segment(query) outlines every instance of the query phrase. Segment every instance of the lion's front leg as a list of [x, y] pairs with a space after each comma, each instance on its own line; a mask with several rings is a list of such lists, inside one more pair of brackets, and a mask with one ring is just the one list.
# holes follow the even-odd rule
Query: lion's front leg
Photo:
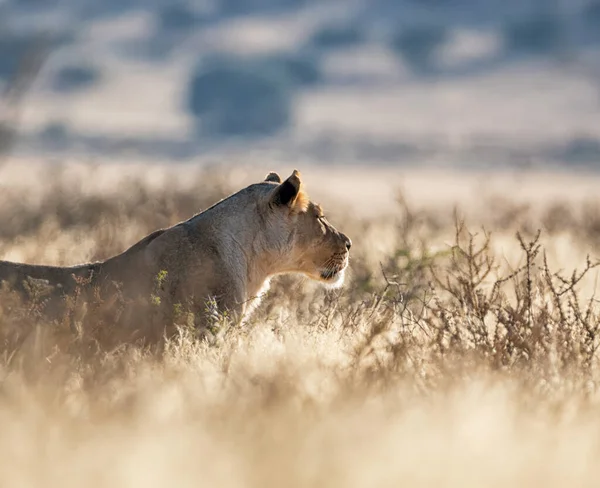
[[209, 259], [202, 262], [197, 261], [186, 270], [184, 277], [177, 282], [175, 287], [172, 291], [175, 301], [181, 303], [187, 311], [193, 313], [195, 327], [200, 330], [211, 329], [221, 329], [225, 326], [238, 325], [242, 318], [246, 308], [245, 287], [244, 283], [240, 283], [239, 277], [232, 277], [228, 271], [215, 265]]
[[203, 297], [194, 301], [193, 308], [195, 326], [199, 330], [207, 330], [213, 332], [217, 332], [240, 324], [245, 312], [246, 306], [243, 295], [240, 290], [212, 290], [197, 296]]

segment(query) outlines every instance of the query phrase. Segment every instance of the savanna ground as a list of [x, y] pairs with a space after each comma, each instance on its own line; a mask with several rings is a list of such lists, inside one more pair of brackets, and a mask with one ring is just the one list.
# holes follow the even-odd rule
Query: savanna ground
[[[593, 178], [543, 175], [405, 173], [399, 170], [302, 169], [309, 194], [323, 203], [333, 223], [353, 239], [351, 266], [345, 288], [331, 292], [299, 277], [281, 277], [247, 326], [232, 329], [224, 319], [202, 339], [182, 321], [172, 324], [178, 332], [158, 348], [128, 344], [107, 350], [93, 341], [98, 328], [78, 325], [74, 319], [48, 324], [38, 317], [40, 303], [20, 309], [6, 289], [0, 302], [0, 485], [4, 487], [155, 486], [357, 487], [388, 486], [595, 486], [600, 473], [599, 305], [594, 297], [600, 229], [600, 205]], [[0, 258], [50, 264], [71, 264], [115, 255], [152, 230], [178, 222], [274, 169], [283, 175], [289, 167], [217, 167], [210, 169], [9, 164], [0, 171]]]

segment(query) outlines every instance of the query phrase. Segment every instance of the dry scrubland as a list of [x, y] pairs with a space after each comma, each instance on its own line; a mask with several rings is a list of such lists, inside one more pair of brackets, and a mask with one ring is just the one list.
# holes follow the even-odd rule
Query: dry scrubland
[[[554, 194], [536, 177], [497, 177], [502, 183], [495, 193], [472, 176], [418, 175], [404, 180], [405, 196], [392, 201], [394, 183], [402, 184], [401, 173], [350, 172], [343, 178], [340, 170], [305, 170], [306, 189], [325, 204], [334, 223], [355, 241], [348, 283], [342, 291], [327, 291], [297, 277], [279, 279], [249, 325], [239, 330], [223, 323], [200, 341], [185, 324], [178, 324], [178, 333], [160, 347], [125, 346], [105, 351], [94, 342], [94, 328], [79, 330], [64, 323], [40, 323], [35, 305], [19, 310], [5, 291], [0, 302], [0, 485], [4, 487], [197, 486], [335, 486], [339, 487], [408, 486], [593, 486], [600, 476], [599, 305], [593, 298], [600, 227], [600, 199], [585, 199], [585, 192], [594, 186], [592, 180], [568, 181]], [[65, 264], [109, 257], [152, 230], [184, 219], [230, 192], [276, 168], [191, 170], [137, 167], [111, 168], [5, 166], [0, 183], [0, 255], [6, 259]], [[509, 187], [519, 194], [518, 202], [505, 198]], [[461, 201], [457, 211], [450, 202]]]

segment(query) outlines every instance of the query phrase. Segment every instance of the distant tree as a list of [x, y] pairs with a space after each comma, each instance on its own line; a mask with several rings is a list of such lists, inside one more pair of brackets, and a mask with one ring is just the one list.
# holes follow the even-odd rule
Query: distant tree
[[201, 18], [187, 3], [173, 3], [163, 6], [157, 13], [158, 26], [162, 31], [171, 32], [178, 32], [187, 31], [196, 27], [201, 20]]
[[412, 2], [413, 3], [420, 4], [428, 6], [441, 6], [451, 4], [451, 3], [456, 0], [411, 0]]
[[600, 39], [600, 1], [593, 1], [585, 6], [582, 13], [584, 21], [587, 27], [593, 30], [593, 31]]
[[[14, 44], [10, 42], [4, 45], [4, 49], [0, 54], [9, 56], [4, 57], [0, 55], [0, 59], [4, 64], [6, 83], [0, 94], [0, 165], [11, 151], [18, 136], [18, 124], [23, 101], [29, 91], [48, 55], [52, 44], [45, 36], [29, 39], [23, 45], [23, 50], [16, 59], [12, 58], [17, 54], [6, 47], [17, 47], [18, 43]], [[2, 40], [6, 41], [7, 37], [2, 35]]]
[[88, 88], [98, 82], [101, 77], [101, 74], [98, 68], [91, 65], [68, 65], [59, 69], [52, 81], [52, 86], [55, 91], [62, 92], [68, 92], [82, 90]]
[[68, 145], [70, 135], [68, 127], [64, 123], [57, 121], [52, 121], [47, 124], [39, 131], [38, 136], [41, 142], [48, 147], [55, 149], [65, 149]]
[[391, 39], [391, 46], [394, 52], [398, 55], [416, 72], [423, 73], [430, 71], [434, 66], [435, 61], [434, 57], [437, 52], [448, 39], [448, 34], [446, 28], [440, 25], [434, 24], [425, 24], [423, 25], [409, 26], [401, 28]]
[[0, 79], [6, 79], [13, 76], [16, 72], [21, 61], [26, 54], [33, 41], [32, 37], [27, 35], [4, 32], [5, 33], [0, 32]]
[[600, 140], [592, 136], [581, 135], [575, 137], [562, 148], [558, 152], [558, 157], [568, 165], [597, 165], [600, 161]]
[[541, 12], [537, 14], [507, 22], [504, 26], [503, 30], [504, 44], [508, 51], [535, 54], [546, 54], [554, 52], [559, 48], [564, 41], [564, 24], [562, 18], [558, 15], [552, 12]]
[[[0, 24], [0, 80], [9, 78], [15, 75], [24, 59], [33, 51], [38, 51], [42, 48], [47, 51], [59, 48], [73, 43], [76, 38], [74, 31], [65, 31], [52, 34], [41, 33], [33, 31], [25, 32], [18, 32], [14, 30], [3, 29]], [[39, 46], [41, 42], [44, 46]]]
[[310, 41], [310, 45], [320, 49], [334, 49], [357, 45], [364, 41], [365, 36], [359, 25], [352, 23], [350, 24], [345, 24], [327, 25], [322, 27], [314, 33]]
[[276, 71], [263, 69], [262, 64], [232, 59], [221, 59], [200, 67], [193, 75], [189, 83], [188, 108], [191, 114], [197, 118], [201, 129], [209, 134], [221, 136], [243, 135], [248, 136], [263, 136], [273, 134], [283, 129], [290, 123], [292, 112], [292, 86], [287, 78]]
[[281, 11], [297, 9], [311, 2], [315, 2], [318, 0], [231, 0], [217, 0], [218, 8], [222, 16], [249, 14], [263, 12]]
[[272, 73], [274, 77], [286, 79], [289, 84], [299, 88], [316, 84], [323, 81], [323, 76], [320, 65], [320, 60], [316, 56], [308, 54], [290, 53], [278, 53], [255, 58], [252, 62], [256, 67], [262, 71]]

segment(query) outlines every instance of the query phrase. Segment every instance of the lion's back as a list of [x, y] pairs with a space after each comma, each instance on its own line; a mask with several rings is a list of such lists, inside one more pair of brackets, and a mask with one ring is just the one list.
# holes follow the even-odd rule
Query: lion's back
[[84, 280], [91, 278], [98, 267], [98, 263], [91, 263], [69, 267], [52, 266], [32, 264], [19, 263], [7, 261], [0, 261], [0, 282], [6, 282], [10, 287], [20, 291], [24, 291], [27, 283], [45, 283], [50, 286], [62, 289], [66, 293], [73, 290], [77, 284], [77, 278]]

